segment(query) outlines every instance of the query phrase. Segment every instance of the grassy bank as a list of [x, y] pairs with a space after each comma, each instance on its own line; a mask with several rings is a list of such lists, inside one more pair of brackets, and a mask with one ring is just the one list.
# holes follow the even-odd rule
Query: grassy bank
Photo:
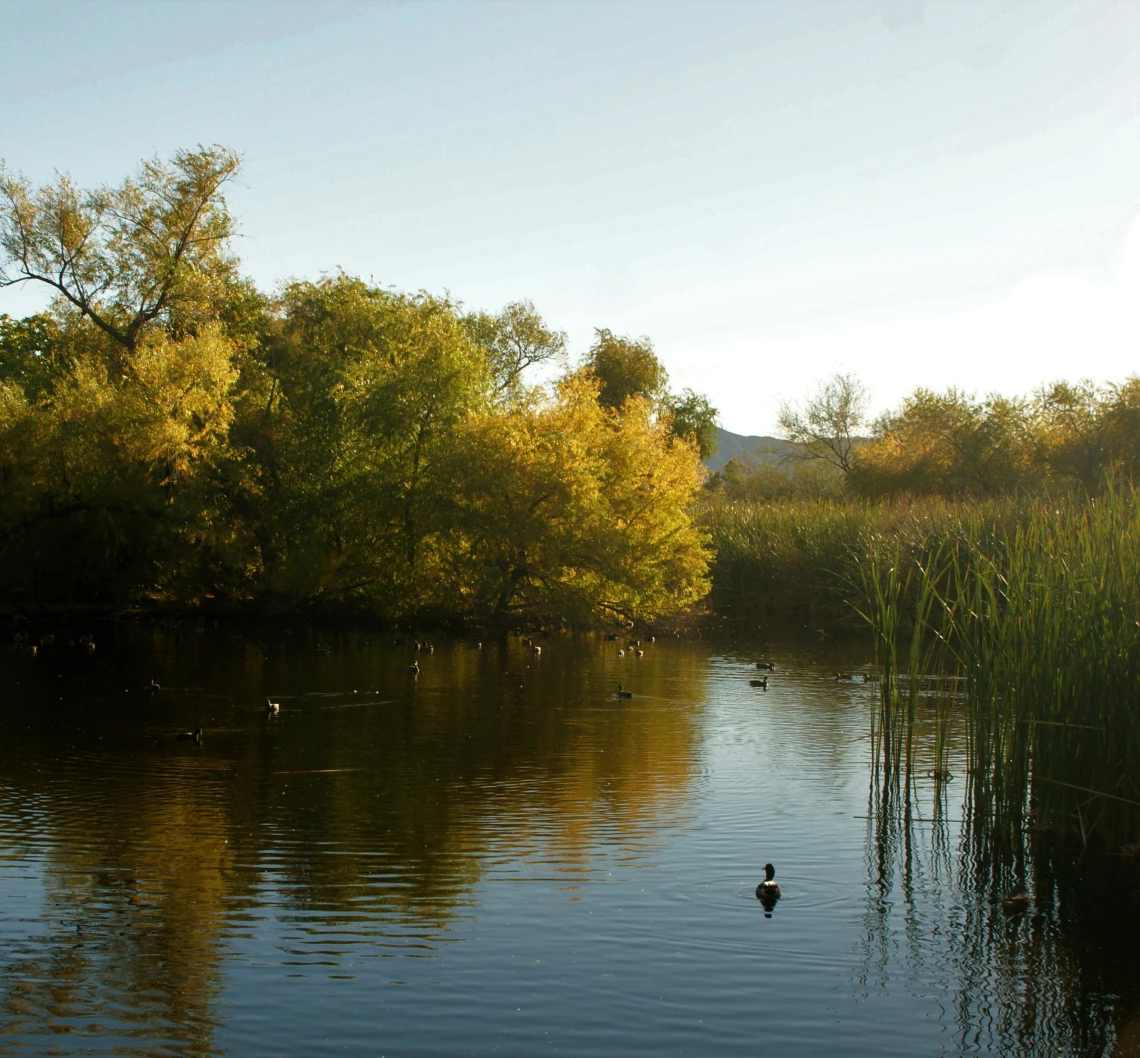
[[865, 621], [872, 631], [881, 679], [879, 706], [873, 719], [877, 763], [884, 781], [910, 784], [919, 760], [934, 757], [941, 772], [952, 726], [964, 728], [969, 757], [970, 804], [978, 823], [988, 828], [1033, 826], [1109, 849], [1132, 852], [1140, 837], [1140, 494], [1121, 488], [1093, 500], [884, 503], [866, 504], [709, 505], [701, 515], [719, 553], [714, 573], [714, 606], [742, 616], [809, 616], [817, 621]]
[[699, 522], [710, 536], [716, 556], [712, 570], [712, 608], [719, 613], [736, 617], [801, 617], [822, 623], [862, 624], [854, 608], [864, 597], [860, 570], [873, 540], [890, 541], [892, 547], [918, 561], [944, 542], [961, 535], [967, 525], [970, 535], [1004, 535], [1027, 516], [1027, 509], [1007, 500], [959, 502], [927, 497], [919, 500], [861, 501], [795, 501], [775, 504], [706, 500], [699, 511]]

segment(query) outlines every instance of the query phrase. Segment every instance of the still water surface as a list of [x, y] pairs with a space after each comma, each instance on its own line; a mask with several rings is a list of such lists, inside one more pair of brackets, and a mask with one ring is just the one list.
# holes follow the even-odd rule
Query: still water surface
[[[997, 855], [964, 836], [961, 781], [939, 798], [928, 780], [918, 782], [911, 811], [895, 810], [870, 794], [868, 712], [874, 685], [833, 680], [833, 670], [868, 667], [863, 644], [789, 640], [659, 641], [623, 658], [599, 637], [549, 638], [537, 659], [515, 638], [477, 648], [439, 635], [413, 678], [410, 647], [390, 645], [389, 634], [347, 632], [181, 631], [101, 625], [93, 654], [59, 641], [36, 656], [0, 655], [0, 1054], [758, 1055], [1128, 1054], [1140, 980], [1135, 901], [1090, 866], [1046, 850]], [[765, 861], [773, 862], [785, 893], [769, 917], [753, 893]], [[1032, 892], [1031, 910], [1012, 919], [1001, 911], [1001, 896], [1021, 884]], [[759, 657], [776, 663], [767, 692], [747, 685]], [[202, 726], [201, 746], [173, 735]], [[282, 705], [276, 718], [262, 711], [266, 694]], [[619, 702], [619, 681], [635, 695]]]

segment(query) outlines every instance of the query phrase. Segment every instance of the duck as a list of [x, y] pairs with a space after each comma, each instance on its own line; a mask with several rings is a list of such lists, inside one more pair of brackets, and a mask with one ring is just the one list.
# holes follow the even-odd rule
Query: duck
[[879, 680], [879, 676], [874, 673], [862, 673], [862, 681], [865, 683], [877, 682]]
[[266, 711], [267, 715], [273, 716], [278, 715], [280, 708], [280, 704], [266, 697], [265, 701]]
[[319, 641], [316, 645], [316, 653], [319, 655], [327, 655], [331, 653], [331, 645], [323, 641]]
[[641, 645], [641, 639], [634, 639], [629, 642], [628, 646], [635, 649]]
[[405, 645], [405, 639], [400, 637], [395, 637], [390, 640], [390, 644], [393, 646], [401, 646]]
[[159, 693], [162, 689], [160, 684], [152, 678], [147, 688], [144, 689], [148, 690], [152, 695]]
[[646, 643], [654, 643], [656, 638], [653, 634], [646, 637]]
[[757, 899], [767, 903], [773, 903], [782, 896], [780, 885], [774, 881], [775, 867], [770, 863], [764, 864], [765, 879], [758, 884], [755, 891]]
[[623, 690], [622, 685], [619, 683], [616, 693], [616, 697], [620, 699], [630, 699], [633, 697], [633, 693], [629, 691]]
[[418, 677], [420, 670], [418, 661], [414, 661], [407, 669], [408, 673]]
[[774, 671], [774, 663], [770, 662], [764, 662], [758, 661], [756, 664], [756, 669], [761, 670]]
[[1002, 902], [1002, 907], [1004, 911], [1010, 914], [1016, 914], [1024, 911], [1028, 908], [1030, 901], [1029, 896], [1023, 891], [1018, 891], [1006, 897]]
[[536, 644], [531, 647], [532, 654], [536, 657], [541, 656], [542, 652], [542, 647]]
[[635, 652], [635, 656], [638, 658], [644, 657], [644, 650], [638, 648]]
[[608, 634], [603, 637], [606, 642], [616, 642], [619, 640], [619, 636], [616, 634]]
[[834, 672], [834, 681], [851, 680], [853, 677], [853, 673], [849, 672]]
[[625, 655], [625, 650], [621, 648], [620, 647], [617, 651], [617, 656], [620, 657], [624, 657]]
[[192, 732], [181, 732], [176, 735], [177, 740], [182, 741], [192, 741], [198, 744], [202, 742], [203, 729], [199, 727]]
[[767, 690], [768, 686], [768, 677], [764, 677], [760, 679], [750, 679], [748, 682], [751, 687]]

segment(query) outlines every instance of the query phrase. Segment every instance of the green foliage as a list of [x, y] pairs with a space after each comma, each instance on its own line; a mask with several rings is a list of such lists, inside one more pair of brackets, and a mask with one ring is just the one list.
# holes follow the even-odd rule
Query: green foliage
[[711, 478], [706, 487], [711, 491], [733, 501], [760, 502], [774, 502], [796, 500], [842, 500], [845, 494], [845, 481], [839, 469], [824, 461], [747, 461], [734, 457], [727, 462], [719, 473]]
[[[887, 775], [909, 780], [914, 769], [915, 689], [924, 684], [946, 718], [957, 715], [966, 727], [969, 809], [980, 827], [1012, 844], [1028, 824], [1114, 851], [1140, 840], [1140, 622], [1140, 493], [1112, 488], [1091, 503], [1072, 496], [1058, 504], [1028, 503], [1014, 523], [1001, 527], [969, 507], [938, 544], [928, 538], [916, 549], [877, 535], [866, 537], [861, 564], [866, 616], [874, 632], [883, 676], [879, 722], [878, 754]], [[909, 614], [911, 649], [907, 665], [893, 662], [900, 610]], [[944, 748], [936, 747], [938, 766], [944, 766]]]
[[[1140, 467], [1140, 378], [1097, 389], [1090, 383], [1054, 383], [1024, 401], [991, 394], [982, 401], [953, 388], [941, 393], [920, 388], [872, 424], [870, 438], [861, 438], [855, 432], [862, 423], [867, 398], [860, 384], [850, 376], [835, 376], [801, 409], [785, 404], [779, 420], [784, 437], [796, 445], [801, 460], [828, 463], [843, 472], [848, 493], [869, 498], [906, 494], [952, 497], [983, 497], [1077, 490], [1091, 496], [1102, 490], [1112, 475], [1134, 478]], [[760, 498], [763, 488], [736, 489], [736, 498]]]
[[501, 397], [517, 399], [520, 395], [523, 371], [533, 366], [563, 359], [566, 354], [566, 334], [549, 329], [530, 301], [509, 303], [498, 315], [479, 312], [466, 315], [462, 322], [468, 337], [482, 349], [495, 380], [496, 393]]
[[666, 371], [654, 353], [651, 342], [645, 337], [638, 339], [614, 335], [609, 329], [595, 329], [595, 339], [585, 363], [599, 383], [599, 402], [607, 408], [619, 409], [631, 398], [641, 397], [656, 402], [665, 397], [668, 381]]
[[718, 450], [717, 429], [717, 410], [711, 404], [707, 397], [687, 388], [678, 395], [670, 396], [665, 402], [674, 434], [679, 437], [690, 438], [697, 444], [701, 459], [706, 460]]
[[116, 344], [132, 351], [152, 323], [168, 326], [177, 334], [214, 317], [236, 279], [237, 262], [226, 250], [233, 225], [220, 190], [237, 172], [240, 160], [230, 151], [214, 147], [176, 153], [169, 166], [156, 159], [142, 164], [136, 177], [117, 187], [82, 191], [65, 175], [54, 185], [33, 189], [26, 179], [0, 171], [0, 250], [9, 263], [0, 267], [0, 288], [26, 282], [46, 285], [60, 298], [62, 305], [89, 319]]
[[689, 512], [704, 476], [695, 442], [674, 435], [675, 416], [658, 414], [665, 376], [647, 343], [610, 342], [621, 353], [599, 361], [613, 386], [625, 387], [619, 409], [599, 403], [599, 381], [587, 373], [568, 374], [552, 392], [525, 388], [524, 370], [565, 356], [565, 336], [549, 329], [529, 302], [515, 302], [496, 315], [463, 312], [446, 298], [398, 293], [343, 275], [288, 285], [271, 301], [240, 276], [227, 244], [233, 225], [221, 191], [238, 167], [235, 155], [215, 147], [148, 163], [119, 188], [82, 191], [65, 178], [41, 190], [5, 173], [0, 180], [0, 285], [38, 281], [58, 294], [49, 313], [19, 321], [0, 316], [0, 592], [27, 600], [277, 608], [312, 606], [355, 607], [390, 619], [429, 611], [502, 620], [528, 615], [582, 622], [663, 614], [689, 605], [707, 591], [708, 549]]
[[31, 399], [35, 400], [50, 393], [56, 381], [70, 366], [65, 345], [60, 340], [60, 327], [49, 314], [41, 314], [19, 320], [0, 314], [0, 381], [9, 380]]

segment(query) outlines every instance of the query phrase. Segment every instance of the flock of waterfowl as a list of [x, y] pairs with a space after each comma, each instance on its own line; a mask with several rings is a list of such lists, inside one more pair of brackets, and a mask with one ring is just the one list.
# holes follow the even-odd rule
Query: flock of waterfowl
[[[766, 863], [763, 868], [765, 878], [756, 886], [755, 895], [769, 914], [783, 894], [780, 885], [774, 879], [775, 869], [772, 863]], [[57, 637], [53, 634], [41, 635], [35, 643], [26, 632], [17, 632], [7, 648], [35, 658], [42, 649], [57, 646]], [[1008, 915], [1019, 915], [1030, 907], [1030, 897], [1023, 891], [1015, 891], [1002, 900], [1001, 908]], [[775, 672], [777, 666], [771, 661], [757, 661], [754, 668], [765, 675], [748, 678], [749, 687], [768, 691], [770, 674]], [[858, 679], [865, 683], [876, 682], [880, 676], [872, 672], [834, 671], [834, 681], [854, 681]], [[617, 657], [624, 657], [628, 654], [636, 658], [644, 657], [643, 640], [633, 639], [617, 647]], [[87, 634], [60, 643], [68, 648], [79, 648], [90, 653], [96, 650], [95, 638]], [[199, 726], [192, 731], [177, 732], [176, 740], [203, 745], [203, 729]], [[410, 644], [413, 652], [431, 655], [435, 653], [435, 645], [416, 639]], [[528, 637], [522, 637], [521, 642], [535, 659], [542, 656], [542, 646]], [[280, 714], [280, 704], [267, 697], [264, 701], [264, 712], [269, 719]], [[332, 644], [320, 639], [314, 647], [318, 656], [328, 656], [332, 651]], [[625, 700], [633, 698], [633, 692], [626, 689], [619, 682], [615, 694], [616, 699]], [[163, 688], [152, 678], [142, 689], [152, 695], [158, 694]], [[416, 658], [407, 668], [408, 675], [418, 678], [421, 668]], [[356, 641], [357, 648], [371, 647], [371, 640], [359, 634]], [[948, 781], [952, 777], [949, 772], [931, 772], [936, 781]], [[404, 637], [391, 637], [390, 644], [396, 648], [408, 645]], [[621, 636], [607, 633], [604, 638], [607, 643], [622, 643]], [[483, 642], [471, 639], [467, 644], [473, 650], [483, 650]], [[644, 643], [654, 643], [655, 636], [646, 636]], [[203, 626], [195, 630], [201, 632], [207, 629]]]

